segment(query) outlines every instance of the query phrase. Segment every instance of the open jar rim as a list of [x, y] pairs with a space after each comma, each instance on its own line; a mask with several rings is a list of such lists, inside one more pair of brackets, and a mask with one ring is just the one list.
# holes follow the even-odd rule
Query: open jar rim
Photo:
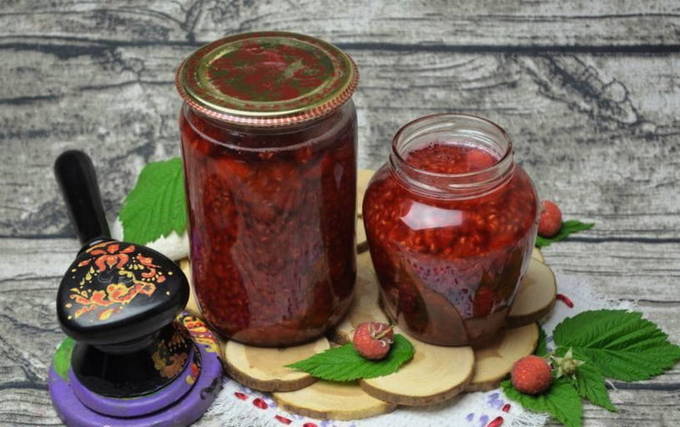
[[[437, 113], [418, 118], [402, 126], [393, 137], [389, 159], [393, 172], [415, 190], [440, 198], [469, 198], [478, 197], [492, 191], [509, 180], [514, 169], [514, 163], [512, 141], [505, 130], [490, 120], [475, 115], [459, 113]], [[436, 172], [414, 166], [406, 159], [410, 146], [416, 143], [423, 145], [437, 141], [436, 135], [445, 135], [444, 140], [460, 140], [468, 145], [472, 142], [497, 155], [497, 161], [489, 167], [475, 171], [462, 173], [448, 173]]]

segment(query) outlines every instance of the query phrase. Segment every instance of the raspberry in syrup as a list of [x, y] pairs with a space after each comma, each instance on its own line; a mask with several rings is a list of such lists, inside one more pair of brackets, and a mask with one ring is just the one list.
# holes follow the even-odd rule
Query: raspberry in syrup
[[[365, 195], [363, 210], [369, 246], [381, 287], [381, 300], [389, 316], [410, 334], [424, 341], [441, 345], [480, 345], [494, 336], [503, 325], [520, 279], [526, 267], [536, 235], [537, 199], [532, 182], [524, 170], [513, 162], [510, 143], [502, 141], [505, 132], [492, 133], [494, 125], [475, 117], [454, 115], [456, 126], [449, 135], [441, 135], [441, 125], [451, 114], [427, 117], [411, 123], [419, 127], [414, 138], [408, 139], [408, 124], [396, 136], [391, 161], [375, 174]], [[491, 135], [480, 142], [459, 129], [478, 125]], [[426, 133], [428, 119], [437, 121], [439, 132], [430, 136]], [[488, 142], [495, 138], [501, 141], [495, 145]]]
[[206, 319], [223, 337], [258, 346], [288, 346], [315, 339], [337, 323], [348, 310], [353, 293], [356, 272], [355, 249], [356, 159], [357, 135], [356, 112], [351, 96], [358, 82], [358, 72], [351, 58], [336, 47], [310, 36], [279, 32], [256, 32], [230, 36], [201, 47], [181, 64], [176, 75], [177, 88], [184, 101], [180, 116], [180, 128], [190, 226], [189, 231], [194, 286], [199, 304]]

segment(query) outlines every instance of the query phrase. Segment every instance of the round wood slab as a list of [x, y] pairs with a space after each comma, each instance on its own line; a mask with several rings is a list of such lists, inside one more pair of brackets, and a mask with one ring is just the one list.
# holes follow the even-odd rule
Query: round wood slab
[[509, 327], [516, 327], [530, 324], [539, 320], [551, 311], [555, 304], [557, 289], [555, 276], [551, 269], [546, 265], [532, 258], [527, 271], [520, 283], [515, 300], [511, 308], [507, 321]]
[[540, 262], [545, 263], [544, 257], [542, 253], [538, 248], [534, 247], [532, 250], [532, 252], [531, 257], [535, 259]]
[[536, 323], [520, 327], [506, 330], [498, 341], [486, 347], [474, 350], [476, 363], [474, 375], [470, 383], [466, 385], [465, 391], [484, 391], [496, 388], [500, 383], [510, 372], [515, 362], [525, 356], [532, 354], [537, 344], [539, 336], [539, 329]]
[[289, 391], [298, 390], [314, 383], [317, 379], [306, 373], [288, 368], [285, 366], [304, 359], [330, 348], [328, 340], [322, 337], [316, 341], [304, 345], [282, 348], [265, 348], [249, 346], [233, 341], [229, 341], [224, 345], [225, 367], [230, 376], [240, 383], [256, 390], [271, 392], [276, 391]]
[[200, 317], [201, 317], [201, 312], [196, 296], [193, 283], [191, 264], [188, 258], [185, 258], [178, 261], [178, 263], [188, 280], [190, 285], [190, 295], [188, 301], [186, 305], [185, 310]]
[[364, 169], [358, 169], [357, 174], [357, 216], [362, 219], [362, 205], [365, 192], [374, 173], [374, 170]]
[[[475, 354], [471, 347], [447, 347], [428, 344], [417, 340], [413, 338], [409, 338], [415, 349], [413, 359], [405, 364], [395, 373], [385, 376], [361, 380], [360, 387], [373, 397], [395, 404], [410, 406], [425, 406], [435, 404], [449, 399], [460, 393], [473, 377], [475, 362]], [[394, 332], [401, 333], [396, 327]]]
[[288, 411], [305, 416], [322, 419], [345, 420], [353, 420], [371, 417], [393, 411], [397, 405], [377, 399], [369, 395], [354, 383], [342, 383], [319, 381], [310, 386], [300, 390], [289, 392], [281, 392], [273, 393], [273, 397], [279, 406]]

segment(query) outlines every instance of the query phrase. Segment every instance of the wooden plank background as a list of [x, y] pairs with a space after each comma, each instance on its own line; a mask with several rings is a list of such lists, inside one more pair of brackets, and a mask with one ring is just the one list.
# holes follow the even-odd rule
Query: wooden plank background
[[[54, 295], [60, 276], [78, 248], [50, 170], [55, 157], [66, 148], [81, 148], [94, 157], [106, 206], [113, 217], [144, 163], [178, 155], [177, 114], [180, 104], [173, 85], [173, 73], [182, 58], [204, 43], [234, 32], [275, 29], [303, 32], [329, 40], [349, 52], [358, 63], [362, 80], [355, 98], [360, 114], [360, 167], [376, 167], [384, 161], [391, 136], [402, 123], [429, 112], [462, 111], [483, 115], [503, 125], [514, 139], [517, 157], [537, 183], [542, 196], [558, 200], [567, 216], [597, 222], [596, 229], [545, 250], [547, 261], [557, 270], [588, 282], [599, 292], [618, 300], [634, 301], [678, 342], [680, 338], [680, 184], [680, 4], [675, 0], [644, 1], [464, 1], [314, 0], [298, 1], [147, 1], [3, 0], [0, 12], [0, 347], [0, 424], [50, 425], [60, 423], [48, 403], [46, 377], [51, 355], [61, 336], [54, 313]], [[612, 396], [620, 411], [614, 414], [588, 405], [585, 412], [587, 426], [677, 425], [680, 414], [680, 367], [654, 380], [632, 384], [616, 383]]]

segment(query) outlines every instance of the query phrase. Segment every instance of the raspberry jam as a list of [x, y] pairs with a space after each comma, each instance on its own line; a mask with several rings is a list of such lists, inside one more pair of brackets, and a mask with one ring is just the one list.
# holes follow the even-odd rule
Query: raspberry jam
[[[178, 70], [178, 86], [185, 100], [180, 116], [180, 127], [190, 225], [190, 237], [193, 280], [198, 301], [206, 320], [225, 337], [252, 345], [269, 346], [289, 346], [314, 339], [339, 322], [348, 309], [352, 298], [356, 272], [355, 252], [356, 170], [357, 129], [355, 108], [349, 97], [356, 84], [356, 71], [352, 62], [336, 48], [312, 38], [288, 33], [253, 33], [220, 40], [194, 53]], [[202, 93], [206, 81], [213, 85], [209, 97]], [[269, 80], [254, 78], [248, 70], [257, 70]], [[323, 85], [325, 96], [320, 98], [314, 85]], [[213, 62], [208, 65], [194, 55], [205, 55]], [[317, 64], [316, 57], [332, 57]], [[335, 82], [344, 75], [347, 82]], [[180, 76], [191, 81], [183, 84]], [[185, 67], [196, 66], [190, 73]]]
[[381, 303], [392, 320], [414, 337], [437, 345], [482, 345], [496, 335], [503, 326], [521, 277], [526, 269], [535, 238], [538, 212], [537, 196], [530, 178], [513, 160], [511, 142], [503, 130], [487, 120], [465, 115], [443, 114], [421, 118], [404, 126], [395, 136], [389, 163], [376, 172], [364, 197], [363, 214], [371, 255], [381, 287]]

